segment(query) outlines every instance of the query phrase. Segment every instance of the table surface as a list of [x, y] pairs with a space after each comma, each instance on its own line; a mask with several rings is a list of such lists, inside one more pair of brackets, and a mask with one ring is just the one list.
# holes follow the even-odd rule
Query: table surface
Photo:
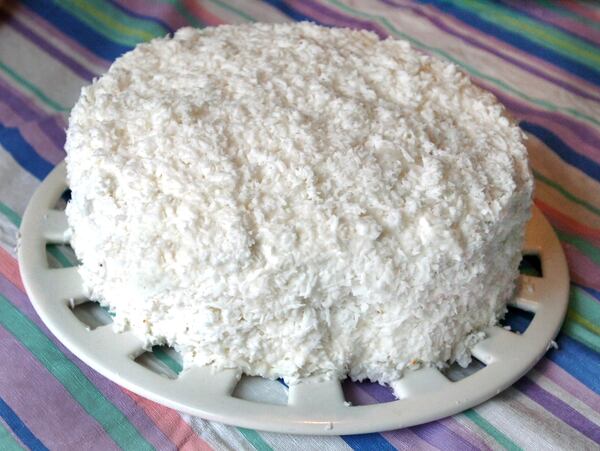
[[[176, 0], [46, 1], [0, 2], [0, 361], [0, 449], [251, 449], [520, 449], [598, 449], [600, 442], [600, 92], [600, 4], [577, 2], [466, 1], [338, 0], [269, 1], [226, 0]], [[409, 40], [416, 48], [454, 62], [480, 85], [494, 93], [519, 122], [522, 129], [546, 145], [531, 145], [530, 157], [536, 181], [535, 202], [554, 226], [568, 259], [572, 283], [568, 315], [557, 344], [526, 377], [490, 401], [451, 418], [387, 433], [336, 437], [295, 436], [260, 432], [208, 422], [153, 403], [112, 383], [83, 364], [55, 339], [35, 314], [22, 286], [15, 257], [18, 225], [31, 194], [52, 167], [64, 158], [63, 146], [69, 111], [83, 86], [107, 69], [111, 61], [137, 44], [186, 25], [203, 26], [252, 21], [275, 22], [307, 19], [322, 24], [370, 29], [380, 35]], [[364, 401], [382, 398], [381, 389], [368, 384], [354, 384], [349, 390]], [[527, 317], [514, 314], [507, 321], [516, 329], [526, 327]]]

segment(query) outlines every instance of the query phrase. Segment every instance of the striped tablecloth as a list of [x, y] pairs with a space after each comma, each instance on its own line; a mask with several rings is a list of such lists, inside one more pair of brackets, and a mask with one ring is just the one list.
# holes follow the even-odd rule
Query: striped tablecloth
[[[142, 0], [25, 0], [0, 4], [0, 449], [172, 449], [418, 449], [598, 449], [600, 442], [600, 85], [600, 6], [593, 3], [546, 1], [536, 3], [511, 0], [489, 3], [479, 1], [327, 0], [278, 1], [170, 0], [146, 2]], [[569, 312], [557, 345], [525, 378], [492, 400], [456, 416], [420, 426], [386, 433], [324, 438], [283, 435], [230, 427], [187, 416], [137, 396], [100, 376], [74, 357], [42, 324], [24, 293], [15, 258], [17, 229], [28, 199], [45, 175], [64, 157], [63, 145], [69, 110], [78, 97], [80, 87], [106, 70], [111, 61], [140, 42], [165, 34], [185, 25], [203, 26], [252, 21], [275, 21], [308, 20], [324, 24], [369, 29], [379, 34], [408, 40], [419, 49], [454, 62], [473, 77], [475, 82], [495, 93], [520, 122], [521, 128], [547, 146], [531, 145], [531, 160], [537, 184], [535, 202], [555, 227], [569, 262], [572, 281]], [[362, 403], [389, 399], [390, 393], [376, 386], [354, 385], [347, 390]], [[516, 315], [510, 321], [515, 328], [522, 327], [524, 319]]]

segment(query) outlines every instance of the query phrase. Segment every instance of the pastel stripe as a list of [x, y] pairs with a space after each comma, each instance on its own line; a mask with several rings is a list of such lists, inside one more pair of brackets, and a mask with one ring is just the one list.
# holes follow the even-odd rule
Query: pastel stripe
[[581, 39], [592, 41], [592, 43], [600, 45], [600, 32], [592, 28], [586, 27], [582, 22], [575, 20], [568, 16], [562, 15], [539, 4], [539, 2], [526, 2], [511, 0], [503, 0], [504, 3], [512, 8], [527, 14], [530, 17], [535, 18], [543, 22], [553, 25], [578, 36]]
[[507, 450], [514, 451], [520, 450], [522, 449], [518, 446], [507, 436], [482, 417], [475, 409], [470, 409], [462, 413], [462, 414], [468, 418], [495, 439], [497, 443]]
[[488, 12], [476, 6], [473, 2], [463, 3], [459, 5], [438, 0], [428, 0], [423, 2], [433, 4], [441, 10], [471, 24], [477, 28], [502, 40], [548, 61], [582, 77], [596, 84], [600, 84], [600, 74], [591, 60], [595, 60], [599, 58], [591, 49], [587, 49], [582, 43], [578, 46], [568, 45], [570, 51], [559, 46], [554, 46], [536, 37], [531, 33], [526, 36], [520, 34], [508, 24], [512, 22], [503, 15], [501, 20], [493, 21]]
[[595, 290], [600, 290], [600, 278], [597, 277], [598, 273], [598, 267], [593, 262], [593, 261], [583, 254], [574, 246], [570, 244], [562, 242], [562, 246], [569, 265], [571, 280], [575, 283], [589, 287]]
[[154, 449], [139, 433], [121, 412], [100, 393], [78, 368], [57, 349], [53, 345], [49, 339], [2, 295], [0, 295], [0, 324], [21, 342], [48, 370], [53, 376], [57, 378], [90, 415], [94, 417], [111, 436], [114, 441], [122, 448], [133, 447], [140, 449]]
[[[94, 384], [98, 391], [114, 404], [140, 432], [149, 442], [159, 449], [165, 447], [169, 448], [173, 446], [172, 441], [161, 431], [144, 411], [140, 410], [132, 398], [120, 387], [97, 373], [74, 356], [49, 332], [36, 314], [24, 293], [24, 289], [21, 283], [15, 261], [0, 248], [0, 293], [4, 293], [29, 320], [36, 324], [46, 335], [51, 342], [56, 346], [57, 350], [70, 358], [83, 374]], [[170, 410], [162, 406], [165, 411]], [[159, 410], [160, 415], [164, 413]]]
[[535, 203], [549, 220], [554, 227], [566, 232], [577, 235], [583, 239], [589, 240], [589, 245], [594, 246], [600, 246], [600, 229], [589, 227], [576, 221], [569, 216], [559, 211], [545, 202], [537, 198], [536, 197]]
[[2, 20], [13, 28], [23, 36], [37, 46], [46, 52], [49, 56], [63, 64], [63, 66], [69, 69], [86, 81], [90, 81], [94, 76], [94, 74], [60, 50], [53, 46], [49, 42], [27, 27], [13, 16], [3, 13], [0, 9], [0, 20]]
[[550, 360], [543, 358], [536, 367], [538, 371], [578, 399], [585, 403], [598, 412], [600, 412], [600, 395], [594, 392], [582, 383], [573, 377], [565, 370]]
[[113, 4], [123, 9], [128, 11], [129, 14], [135, 14], [139, 17], [148, 17], [157, 20], [158, 17], [166, 29], [168, 27], [171, 31], [177, 30], [179, 28], [190, 25], [189, 24], [188, 20], [179, 13], [176, 8], [171, 5], [159, 2], [149, 3], [143, 0], [112, 0]]
[[600, 355], [584, 345], [564, 335], [560, 335], [557, 339], [560, 352], [556, 350], [552, 350], [545, 356], [570, 373], [574, 377], [598, 394], [600, 394], [600, 380], [597, 376], [600, 372]]
[[153, 421], [158, 428], [175, 444], [178, 450], [188, 451], [201, 450], [209, 451], [213, 449], [209, 445], [190, 428], [176, 411], [165, 407], [138, 395], [128, 390], [124, 390], [145, 412]]
[[[64, 446], [74, 449], [83, 447], [90, 443], [97, 450], [118, 450], [117, 446], [98, 422], [92, 417], [73, 399], [68, 391], [46, 369], [33, 355], [2, 327], [0, 327], [0, 358], [4, 362], [11, 362], [10, 366], [4, 364], [0, 368], [0, 397], [10, 404], [17, 415], [27, 419], [29, 428], [50, 448], [54, 449]], [[69, 429], [61, 427], [65, 419], [78, 419], [71, 422]], [[48, 415], [27, 415], [33, 411], [45, 411]], [[22, 390], [28, 394], [27, 398], [21, 397]], [[17, 392], [13, 387], [20, 387]], [[22, 377], [27, 373], [27, 378]]]
[[569, 425], [600, 445], [600, 427], [582, 415], [574, 409], [544, 389], [540, 387], [527, 377], [525, 377], [515, 384], [515, 387], [527, 395], [547, 410]]
[[24, 448], [16, 439], [9, 430], [5, 422], [0, 418], [0, 449], [7, 451], [22, 451]]
[[492, 19], [503, 27], [538, 43], [543, 46], [556, 48], [567, 56], [580, 58], [584, 62], [592, 64], [600, 62], [600, 56], [596, 53], [594, 45], [577, 36], [561, 30], [546, 23], [532, 18], [497, 1], [488, 8], [484, 8], [481, 2], [477, 0], [449, 0], [460, 7], [470, 11], [485, 19]]
[[33, 434], [26, 425], [16, 414], [8, 404], [0, 397], [0, 416], [9, 427], [15, 435], [19, 438], [21, 442], [31, 450], [36, 451], [44, 451], [49, 449], [36, 437]]
[[[486, 445], [480, 441], [476, 447], [470, 440], [477, 441], [477, 438], [473, 436], [459, 435], [446, 425], [454, 420], [450, 418], [447, 419], [416, 426], [410, 428], [416, 435], [425, 440], [430, 444], [439, 448], [446, 443], [453, 443], [465, 450], [485, 449]], [[358, 386], [379, 402], [389, 402], [395, 400], [394, 396], [389, 389], [378, 384], [372, 383], [365, 383]]]

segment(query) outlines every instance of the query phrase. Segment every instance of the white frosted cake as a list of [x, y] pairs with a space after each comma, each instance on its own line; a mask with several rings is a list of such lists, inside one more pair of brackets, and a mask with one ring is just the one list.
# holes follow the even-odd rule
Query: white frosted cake
[[169, 344], [181, 352], [185, 365], [210, 365], [216, 369], [236, 368], [250, 375], [285, 378], [290, 383], [309, 376], [364, 379], [385, 383], [399, 379], [409, 366], [469, 363], [471, 346], [502, 316], [515, 287], [525, 223], [529, 217], [532, 185], [522, 134], [492, 95], [477, 87], [453, 65], [419, 53], [404, 41], [382, 40], [372, 33], [299, 24], [224, 26], [199, 30], [184, 27], [174, 37], [153, 40], [120, 57], [103, 77], [84, 89], [72, 112], [66, 145], [68, 177], [73, 196], [66, 209], [73, 232], [73, 247], [82, 263], [80, 271], [93, 299], [110, 308], [118, 329], [134, 331], [149, 345]]

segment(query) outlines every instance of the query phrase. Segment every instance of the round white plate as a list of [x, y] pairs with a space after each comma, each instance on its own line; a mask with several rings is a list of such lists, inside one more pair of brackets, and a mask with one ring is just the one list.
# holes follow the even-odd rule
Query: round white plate
[[74, 354], [109, 379], [145, 397], [184, 412], [227, 424], [262, 430], [307, 434], [352, 434], [389, 430], [424, 423], [454, 414], [476, 405], [499, 393], [524, 375], [548, 350], [562, 323], [568, 303], [568, 272], [564, 255], [555, 234], [539, 210], [535, 209], [527, 230], [524, 253], [539, 255], [544, 277], [521, 276], [520, 290], [510, 305], [534, 313], [533, 320], [521, 336], [497, 326], [487, 330], [487, 338], [473, 347], [473, 355], [486, 366], [461, 380], [453, 382], [436, 369], [426, 368], [415, 371], [391, 385], [400, 400], [378, 404], [353, 406], [346, 402], [339, 381], [317, 382], [307, 380], [289, 388], [288, 403], [284, 405], [241, 399], [232, 395], [240, 376], [233, 370], [214, 373], [208, 368], [196, 367], [184, 371], [177, 377], [168, 378], [153, 371], [134, 360], [144, 352], [141, 340], [129, 333], [115, 334], [110, 324], [92, 329], [77, 318], [73, 312], [72, 306], [86, 301], [86, 294], [76, 268], [49, 268], [45, 247], [49, 243], [69, 243], [68, 225], [64, 212], [52, 208], [67, 188], [64, 164], [59, 164], [34, 193], [25, 213], [21, 227], [21, 241], [18, 255], [22, 278], [31, 302], [46, 325]]

